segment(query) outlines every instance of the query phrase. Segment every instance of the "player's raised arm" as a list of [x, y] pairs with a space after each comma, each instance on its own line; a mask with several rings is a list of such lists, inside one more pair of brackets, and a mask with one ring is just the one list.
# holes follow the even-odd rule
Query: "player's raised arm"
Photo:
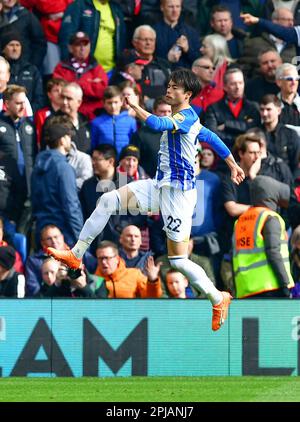
[[175, 125], [173, 121], [168, 117], [159, 117], [150, 113], [142, 108], [138, 103], [136, 97], [131, 95], [126, 96], [124, 101], [136, 112], [137, 119], [138, 118], [146, 123], [146, 125], [155, 131], [161, 132], [167, 130], [172, 130]]
[[231, 178], [234, 183], [239, 184], [244, 180], [245, 176], [244, 172], [236, 162], [233, 156], [228, 148], [224, 143], [215, 133], [204, 127], [202, 127], [199, 133], [198, 138], [201, 143], [201, 141], [209, 143], [219, 156], [224, 159], [231, 171]]

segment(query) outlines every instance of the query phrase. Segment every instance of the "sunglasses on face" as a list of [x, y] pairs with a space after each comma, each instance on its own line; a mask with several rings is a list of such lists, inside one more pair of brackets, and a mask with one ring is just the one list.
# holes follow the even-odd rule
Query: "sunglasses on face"
[[300, 77], [299, 76], [295, 77], [291, 76], [283, 76], [279, 78], [280, 80], [289, 81], [299, 81]]

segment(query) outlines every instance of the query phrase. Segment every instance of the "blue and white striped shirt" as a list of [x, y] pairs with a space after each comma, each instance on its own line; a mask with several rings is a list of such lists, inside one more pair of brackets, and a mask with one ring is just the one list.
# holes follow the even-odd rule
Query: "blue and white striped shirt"
[[195, 188], [195, 158], [197, 154], [198, 141], [204, 141], [210, 143], [215, 150], [222, 158], [226, 158], [230, 154], [229, 150], [217, 135], [202, 126], [196, 113], [193, 108], [189, 107], [170, 117], [159, 117], [152, 115], [146, 119], [146, 124], [154, 130], [163, 131], [160, 142], [160, 149], [158, 153], [158, 163], [156, 175], [154, 181], [157, 188], [167, 185], [182, 190], [189, 190]]

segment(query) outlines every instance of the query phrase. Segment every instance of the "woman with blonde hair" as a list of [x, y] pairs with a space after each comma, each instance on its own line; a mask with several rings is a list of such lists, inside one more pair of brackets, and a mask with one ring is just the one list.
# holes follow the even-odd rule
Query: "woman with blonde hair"
[[208, 57], [212, 61], [215, 68], [213, 79], [216, 84], [216, 88], [223, 89], [223, 78], [227, 68], [230, 64], [236, 61], [231, 57], [227, 43], [226, 39], [222, 36], [218, 34], [211, 34], [204, 37], [200, 51], [204, 57]]

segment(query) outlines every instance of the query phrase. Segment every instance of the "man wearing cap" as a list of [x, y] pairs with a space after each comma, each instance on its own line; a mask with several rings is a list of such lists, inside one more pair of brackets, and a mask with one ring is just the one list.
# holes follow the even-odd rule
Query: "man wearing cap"
[[98, 64], [94, 57], [90, 54], [91, 50], [91, 45], [89, 36], [80, 30], [71, 36], [68, 47], [70, 53], [68, 59], [59, 62], [55, 68], [52, 76], [56, 78], [61, 78], [69, 82], [75, 82], [83, 89], [83, 99], [79, 111], [88, 117], [89, 121], [95, 117], [95, 110], [100, 109], [103, 105], [103, 93], [108, 84], [108, 78], [102, 66]]
[[129, 81], [136, 84], [139, 88], [141, 90], [139, 83], [136, 81], [140, 81], [142, 78], [142, 71], [144, 67], [149, 61], [137, 55], [137, 54], [134, 50], [130, 50], [126, 49], [122, 53], [117, 62], [116, 68], [110, 80], [110, 85], [118, 85], [123, 82], [128, 80]]
[[117, 58], [125, 47], [126, 37], [126, 29], [123, 14], [121, 8], [117, 2], [109, 0], [79, 0], [70, 4], [67, 8], [63, 16], [62, 25], [59, 34], [59, 43], [62, 59], [67, 59], [67, 48], [71, 35], [76, 31], [83, 31], [88, 34], [91, 42], [91, 52], [99, 64], [100, 63], [106, 72], [110, 72], [115, 66], [116, 56]]
[[149, 177], [147, 175], [144, 170], [139, 164], [140, 156], [140, 152], [138, 147], [134, 145], [128, 145], [121, 150], [119, 161], [119, 165], [117, 168], [118, 173], [126, 175], [127, 179], [125, 184], [135, 180], [145, 179]]
[[71, 139], [72, 131], [69, 125], [64, 123], [60, 124], [57, 122], [50, 125], [47, 129], [47, 144], [49, 149], [38, 154], [32, 176], [32, 198], [33, 214], [36, 219], [36, 239], [39, 241], [41, 231], [43, 227], [50, 224], [54, 224], [60, 229], [64, 236], [66, 243], [71, 246], [75, 241], [80, 231], [83, 220], [80, 204], [77, 192], [76, 180], [74, 170], [71, 165], [67, 162], [67, 155], [71, 148]]
[[22, 40], [20, 35], [16, 31], [12, 31], [1, 38], [1, 45], [3, 56], [6, 58], [10, 65], [10, 75], [9, 84], [15, 84], [26, 87], [27, 95], [34, 112], [43, 106], [45, 102], [44, 98], [42, 78], [37, 67], [24, 58], [22, 52]]
[[10, 246], [4, 246], [0, 248], [0, 297], [23, 298], [25, 295], [25, 279], [24, 275], [20, 274], [15, 271], [13, 267], [15, 262], [16, 256], [15, 250]]

